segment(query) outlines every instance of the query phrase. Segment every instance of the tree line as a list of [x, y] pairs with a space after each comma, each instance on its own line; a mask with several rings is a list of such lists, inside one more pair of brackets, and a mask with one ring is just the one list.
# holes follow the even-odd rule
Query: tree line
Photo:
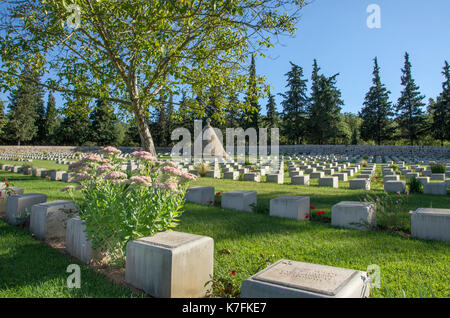
[[[449, 92], [450, 76], [449, 65], [446, 60], [443, 69], [442, 93], [434, 99], [430, 99], [426, 111], [422, 95], [411, 74], [411, 64], [407, 52], [401, 78], [403, 89], [397, 103], [392, 103], [389, 99], [390, 92], [381, 81], [378, 59], [374, 58], [372, 85], [366, 94], [362, 109], [358, 114], [342, 113], [343, 102], [337, 83], [338, 74], [328, 76], [322, 73], [317, 61], [313, 60], [313, 69], [310, 80], [305, 77], [302, 67], [290, 62], [291, 68], [286, 75], [286, 91], [280, 94], [282, 111], [278, 113], [275, 97], [269, 90], [267, 94], [266, 115], [261, 114], [262, 109], [259, 103], [261, 79], [256, 74], [255, 56], [251, 57], [246, 92], [240, 96], [236, 94], [225, 94], [221, 86], [214, 86], [194, 96], [182, 91], [175, 102], [173, 94], [161, 94], [158, 102], [149, 114], [148, 125], [157, 146], [172, 146], [171, 133], [176, 127], [184, 127], [193, 131], [193, 120], [211, 118], [212, 126], [223, 130], [228, 127], [259, 128], [280, 128], [280, 143], [285, 144], [428, 144], [444, 144], [450, 140], [450, 111]], [[117, 116], [115, 104], [98, 98], [92, 108], [84, 98], [68, 99], [63, 107], [57, 108], [53, 93], [49, 92], [47, 102], [43, 100], [45, 93], [40, 82], [40, 76], [29, 65], [24, 68], [23, 82], [11, 91], [7, 111], [4, 103], [0, 101], [0, 142], [4, 144], [65, 145], [107, 145], [138, 146], [140, 142], [139, 130], [133, 121], [126, 121]]]

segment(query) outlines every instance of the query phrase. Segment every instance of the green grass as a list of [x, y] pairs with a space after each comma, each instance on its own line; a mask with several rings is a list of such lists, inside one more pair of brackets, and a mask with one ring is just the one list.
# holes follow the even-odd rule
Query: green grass
[[65, 171], [68, 169], [68, 165], [58, 164], [56, 162], [48, 160], [41, 160], [33, 159], [33, 161], [31, 162], [12, 161], [10, 160], [0, 160], [0, 164], [10, 165], [14, 165], [19, 166], [27, 164], [31, 164], [33, 168], [41, 168], [49, 170], [61, 170]]
[[[218, 207], [186, 204], [179, 227], [175, 230], [213, 237], [215, 245], [214, 273], [216, 277], [230, 277], [231, 270], [238, 272], [232, 278], [237, 285], [256, 272], [261, 253], [266, 257], [273, 255], [274, 261], [282, 258], [299, 261], [355, 269], [365, 271], [368, 265], [375, 264], [381, 267], [381, 288], [373, 290], [373, 297], [420, 297], [424, 290], [431, 291], [435, 297], [450, 297], [450, 243], [413, 239], [399, 235], [382, 232], [359, 231], [332, 227], [329, 223], [332, 205], [344, 200], [353, 201], [361, 200], [366, 192], [362, 190], [350, 190], [341, 181], [339, 189], [319, 187], [314, 185], [304, 186], [286, 184], [260, 183], [207, 178], [199, 178], [191, 186], [206, 185], [215, 187], [215, 191], [225, 192], [233, 190], [254, 190], [258, 192], [258, 202], [267, 206], [270, 199], [281, 195], [308, 195], [317, 210], [325, 210], [325, 215], [315, 218], [318, 222], [305, 222], [272, 217], [268, 215], [225, 210]], [[102, 288], [96, 289], [90, 285], [78, 291], [65, 291], [62, 279], [66, 277], [64, 266], [62, 274], [43, 265], [36, 266], [35, 274], [41, 273], [38, 280], [26, 274], [26, 261], [40, 263], [44, 258], [54, 263], [53, 254], [65, 265], [74, 261], [62, 255], [52, 251], [41, 243], [34, 240], [28, 234], [9, 227], [3, 223], [0, 227], [0, 256], [0, 266], [8, 266], [7, 275], [3, 274], [6, 270], [0, 269], [0, 296], [10, 297], [14, 294], [49, 297], [94, 297], [99, 293], [103, 296], [112, 294], [111, 290], [103, 292]], [[52, 181], [0, 171], [0, 178], [7, 176], [14, 186], [23, 186], [26, 192], [38, 192], [47, 194], [50, 200], [69, 199], [68, 194], [59, 190], [67, 183]], [[415, 210], [420, 207], [449, 208], [450, 200], [448, 196], [439, 196], [415, 194], [409, 196], [409, 209]], [[374, 178], [372, 182], [373, 193], [382, 192], [382, 182]], [[222, 254], [217, 251], [228, 248], [232, 254]], [[19, 276], [20, 283], [14, 283], [14, 275]], [[7, 236], [14, 244], [3, 242]], [[378, 168], [376, 174], [381, 174]], [[18, 254], [24, 257], [14, 257]]]
[[[105, 276], [96, 273], [89, 267], [65, 255], [37, 240], [33, 239], [28, 231], [18, 229], [7, 224], [0, 219], [0, 298], [59, 297], [140, 297], [129, 289], [110, 282]], [[67, 287], [67, 279], [71, 273], [65, 272], [69, 264], [79, 264], [81, 271], [81, 289]]]

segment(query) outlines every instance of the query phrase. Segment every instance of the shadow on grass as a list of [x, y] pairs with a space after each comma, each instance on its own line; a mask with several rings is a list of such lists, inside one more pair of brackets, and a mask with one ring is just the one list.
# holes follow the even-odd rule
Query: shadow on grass
[[[130, 297], [134, 295], [130, 290], [114, 284], [85, 265], [68, 256], [64, 255], [41, 242], [31, 238], [28, 231], [18, 229], [7, 224], [0, 219], [0, 293], [9, 293], [6, 297]], [[79, 264], [81, 271], [81, 288], [68, 289], [67, 284], [67, 279], [71, 273], [65, 272], [69, 264]]]

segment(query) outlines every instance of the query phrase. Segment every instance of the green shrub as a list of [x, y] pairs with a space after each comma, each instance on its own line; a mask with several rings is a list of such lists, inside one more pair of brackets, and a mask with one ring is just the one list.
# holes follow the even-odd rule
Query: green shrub
[[432, 173], [445, 173], [446, 168], [447, 167], [443, 164], [437, 163], [439, 164], [431, 164], [430, 166]]
[[393, 232], [409, 232], [410, 228], [410, 212], [408, 209], [408, 197], [409, 193], [401, 193], [399, 192], [395, 194], [389, 193], [385, 193], [377, 195], [373, 195], [367, 194], [363, 201], [374, 204], [376, 208], [376, 218], [377, 228], [381, 230], [385, 230]]
[[195, 166], [195, 169], [201, 177], [205, 177], [206, 173], [210, 171], [211, 169], [209, 164], [205, 162], [202, 162]]
[[399, 170], [398, 169], [398, 165], [396, 164], [392, 164], [390, 167], [395, 171]]
[[[82, 199], [77, 205], [80, 217], [86, 224], [86, 231], [88, 239], [92, 241], [93, 248], [109, 258], [109, 262], [122, 265], [125, 259], [125, 250], [127, 242], [145, 236], [151, 236], [159, 232], [175, 228], [183, 211], [185, 193], [190, 179], [196, 179], [195, 175], [184, 173], [176, 168], [172, 162], [159, 162], [150, 153], [139, 151], [131, 154], [139, 163], [139, 169], [125, 173], [120, 170], [122, 161], [116, 157], [121, 152], [113, 147], [104, 148], [105, 158], [95, 155], [88, 156], [70, 166], [70, 170], [76, 173], [76, 181], [80, 182], [79, 190], [81, 191]], [[73, 187], [68, 186], [63, 189], [72, 191]]]
[[268, 202], [264, 201], [262, 201], [262, 202], [258, 200], [256, 205], [254, 204], [251, 205], [252, 211], [253, 213], [264, 214], [269, 214], [270, 207], [269, 206]]
[[368, 166], [368, 162], [366, 160], [362, 160], [360, 163], [363, 167], [367, 167]]
[[422, 193], [423, 191], [423, 186], [421, 182], [415, 177], [417, 176], [413, 176], [409, 181], [409, 189], [410, 193]]

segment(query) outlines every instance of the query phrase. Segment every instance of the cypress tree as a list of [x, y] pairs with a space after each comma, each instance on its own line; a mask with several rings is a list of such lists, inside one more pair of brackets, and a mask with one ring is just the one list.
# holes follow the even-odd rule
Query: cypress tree
[[363, 119], [361, 127], [361, 137], [365, 140], [375, 140], [378, 145], [381, 145], [384, 140], [392, 139], [391, 138], [393, 131], [389, 118], [393, 116], [393, 108], [389, 98], [390, 93], [381, 82], [380, 75], [380, 69], [378, 65], [377, 59], [375, 56], [374, 61], [373, 77], [372, 81], [373, 85], [370, 88], [365, 97], [364, 105], [360, 113], [360, 117]]
[[450, 70], [450, 66], [446, 60], [442, 73], [446, 80], [442, 83], [442, 87], [443, 91], [437, 98], [436, 102], [430, 105], [432, 116], [432, 129], [433, 137], [441, 141], [441, 146], [443, 146], [445, 140], [450, 140]]
[[115, 126], [117, 123], [117, 118], [115, 114], [112, 106], [103, 100], [99, 99], [96, 103], [94, 110], [90, 113], [89, 118], [91, 122], [90, 128], [91, 132], [91, 140], [100, 146], [115, 145], [117, 140], [115, 133]]
[[57, 115], [56, 103], [55, 98], [51, 92], [50, 93], [48, 99], [47, 106], [45, 114], [44, 127], [44, 135], [43, 142], [49, 144], [54, 144], [55, 142], [55, 134], [57, 130], [58, 126]]
[[247, 91], [245, 100], [247, 105], [249, 108], [245, 113], [246, 119], [244, 129], [252, 127], [258, 130], [260, 117], [260, 107], [258, 103], [258, 95], [257, 84], [256, 71], [255, 58], [252, 54], [251, 63], [249, 70], [249, 80], [247, 86]]
[[396, 109], [397, 113], [397, 121], [402, 130], [402, 136], [409, 139], [411, 145], [413, 145], [425, 128], [425, 120], [422, 108], [425, 105], [422, 101], [424, 96], [420, 95], [419, 89], [411, 75], [411, 64], [409, 60], [409, 54], [405, 52], [405, 60], [404, 67], [402, 70], [401, 83], [404, 88], [398, 101]]
[[26, 65], [21, 76], [22, 80], [18, 87], [12, 91], [10, 98], [7, 129], [10, 140], [14, 140], [19, 145], [23, 142], [31, 141], [36, 135], [38, 131], [36, 120], [38, 119], [37, 110], [41, 106], [42, 100], [41, 91], [37, 89], [36, 81], [39, 81], [39, 76], [33, 73], [30, 66]]
[[276, 110], [275, 96], [271, 94], [269, 89], [268, 96], [268, 102], [266, 106], [266, 111], [267, 113], [265, 121], [266, 121], [266, 127], [270, 129], [271, 128], [277, 128], [278, 126], [279, 118], [278, 114]]
[[306, 130], [306, 120], [308, 103], [306, 79], [302, 79], [303, 75], [303, 70], [301, 67], [291, 62], [291, 70], [286, 74], [288, 83], [287, 84], [288, 91], [284, 94], [280, 94], [284, 99], [282, 103], [283, 109], [283, 128], [284, 134], [288, 139], [288, 140], [294, 144], [301, 143]]
[[339, 74], [328, 77], [318, 73], [320, 69], [317, 64], [317, 60], [314, 60], [312, 78], [312, 85], [310, 101], [308, 112], [309, 117], [308, 122], [308, 130], [310, 139], [313, 143], [320, 144], [326, 143], [332, 139], [335, 143], [339, 134], [339, 126], [338, 126], [341, 107], [344, 103], [341, 99], [341, 93], [336, 86], [336, 78]]

